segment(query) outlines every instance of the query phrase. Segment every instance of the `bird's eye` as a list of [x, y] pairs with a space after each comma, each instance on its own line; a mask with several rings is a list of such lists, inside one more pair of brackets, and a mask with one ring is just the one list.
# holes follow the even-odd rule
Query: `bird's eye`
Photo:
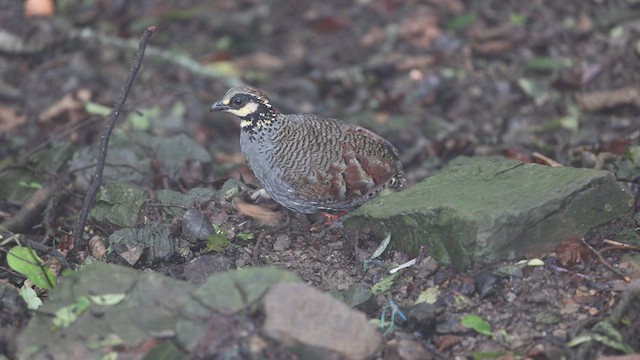
[[232, 100], [234, 105], [239, 107], [240, 106], [244, 105], [245, 102], [244, 99], [240, 98], [236, 98]]

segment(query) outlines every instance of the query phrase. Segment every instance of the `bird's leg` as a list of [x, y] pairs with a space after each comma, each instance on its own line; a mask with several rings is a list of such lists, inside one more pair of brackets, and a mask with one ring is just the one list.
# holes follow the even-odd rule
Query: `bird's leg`
[[348, 211], [343, 210], [337, 213], [321, 212], [319, 215], [325, 219], [320, 219], [309, 227], [309, 231], [315, 232], [322, 228], [327, 227], [331, 227], [340, 223], [345, 215], [348, 215]]

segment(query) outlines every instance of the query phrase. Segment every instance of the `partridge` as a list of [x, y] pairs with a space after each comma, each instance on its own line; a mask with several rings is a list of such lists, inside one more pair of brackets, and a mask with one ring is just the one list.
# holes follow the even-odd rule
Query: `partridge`
[[237, 86], [230, 89], [221, 100], [211, 106], [211, 111], [223, 111], [235, 115], [241, 119], [240, 145], [248, 165], [267, 193], [277, 202], [286, 208], [302, 213], [335, 212], [347, 211], [357, 207], [373, 197], [386, 187], [401, 187], [404, 182], [404, 175], [397, 149], [382, 137], [367, 129], [335, 119], [309, 114], [281, 114], [272, 105], [268, 97], [260, 90], [247, 86]]

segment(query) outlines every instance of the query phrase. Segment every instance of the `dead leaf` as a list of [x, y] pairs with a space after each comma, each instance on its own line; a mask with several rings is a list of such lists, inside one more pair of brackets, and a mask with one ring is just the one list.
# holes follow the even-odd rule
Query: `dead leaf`
[[406, 19], [400, 27], [399, 34], [407, 41], [414, 46], [420, 48], [430, 48], [433, 40], [442, 35], [442, 31], [439, 26], [439, 20], [435, 13], [429, 12], [421, 11]]
[[632, 105], [636, 107], [640, 107], [640, 88], [634, 86], [618, 89], [599, 91], [595, 91], [579, 94], [576, 95], [576, 99], [582, 110], [590, 112], [593, 112], [622, 105]]
[[90, 255], [94, 258], [100, 260], [107, 254], [107, 249], [104, 243], [104, 239], [100, 236], [96, 235], [90, 239], [88, 249]]
[[45, 110], [38, 115], [38, 122], [42, 124], [48, 123], [52, 121], [63, 114], [70, 113], [73, 122], [73, 117], [77, 118], [77, 113], [84, 109], [86, 103], [90, 100], [92, 95], [90, 90], [86, 89], [78, 89], [74, 94], [68, 94]]
[[401, 359], [408, 360], [428, 359], [430, 354], [423, 344], [422, 345], [419, 341], [406, 339], [400, 339], [397, 343], [397, 350], [399, 355]]
[[552, 167], [563, 167], [563, 165], [556, 161], [542, 154], [537, 152], [532, 152], [532, 156], [536, 161], [537, 163], [545, 165]]
[[511, 42], [506, 40], [492, 40], [486, 42], [474, 44], [472, 47], [474, 52], [480, 55], [484, 55], [486, 56], [491, 55], [495, 55], [505, 53], [510, 50], [511, 50], [512, 46]]
[[386, 37], [384, 30], [378, 27], [375, 27], [371, 29], [360, 38], [360, 43], [363, 47], [368, 48], [375, 46], [382, 43]]
[[559, 244], [555, 248], [560, 264], [564, 267], [571, 268], [578, 264], [583, 264], [589, 261], [591, 257], [591, 251], [583, 244], [581, 240], [575, 237], [568, 237]]
[[484, 25], [480, 25], [472, 27], [469, 32], [469, 37], [473, 40], [480, 42], [485, 42], [485, 41], [502, 39], [505, 40], [510, 38], [513, 34], [515, 30], [513, 25], [509, 24], [504, 24], [498, 26], [492, 27], [488, 27]]
[[531, 163], [532, 161], [531, 157], [528, 153], [521, 149], [513, 147], [509, 147], [511, 148], [507, 148], [504, 152], [504, 156], [508, 158], [517, 160], [518, 161], [525, 163]]
[[463, 337], [455, 335], [444, 335], [442, 336], [435, 336], [433, 340], [438, 348], [439, 351], [442, 352], [446, 351], [452, 348], [462, 342]]
[[20, 126], [25, 123], [26, 117], [23, 112], [23, 111], [17, 108], [0, 106], [0, 136]]
[[448, 12], [455, 13], [453, 14], [458, 14], [462, 12], [466, 9], [464, 2], [460, 0], [428, 0], [427, 3], [435, 7], [444, 9]]
[[26, 0], [24, 4], [24, 10], [26, 18], [33, 17], [52, 17], [55, 13], [55, 5], [53, 0]]
[[263, 225], [272, 226], [276, 226], [280, 220], [280, 214], [263, 206], [251, 204], [244, 201], [239, 198], [235, 198], [233, 203], [240, 213], [244, 215], [255, 219]]
[[234, 62], [236, 67], [241, 70], [248, 71], [278, 72], [284, 69], [286, 65], [285, 61], [281, 58], [264, 52], [256, 52], [249, 55], [235, 59]]
[[617, 137], [612, 139], [608, 142], [602, 143], [598, 148], [596, 152], [599, 154], [602, 153], [611, 153], [619, 156], [623, 156], [627, 153], [627, 149], [632, 145], [631, 139]]
[[495, 55], [507, 52], [513, 48], [513, 37], [516, 29], [510, 24], [509, 24], [492, 27], [488, 27], [484, 25], [477, 25], [469, 29], [469, 36], [471, 40], [471, 47], [474, 52], [481, 55]]
[[321, 33], [326, 33], [333, 32], [337, 31], [341, 29], [348, 23], [348, 19], [346, 19], [334, 16], [323, 16], [318, 18], [311, 21], [314, 31]]

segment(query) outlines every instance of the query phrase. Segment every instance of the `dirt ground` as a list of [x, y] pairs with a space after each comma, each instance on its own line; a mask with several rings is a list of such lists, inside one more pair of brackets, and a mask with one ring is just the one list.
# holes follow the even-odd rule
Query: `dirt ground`
[[[242, 81], [264, 89], [283, 112], [317, 113], [360, 124], [381, 134], [399, 149], [410, 186], [428, 177], [456, 156], [505, 156], [528, 162], [554, 160], [564, 166], [610, 169], [631, 188], [639, 174], [621, 165], [640, 136], [639, 48], [640, 8], [634, 1], [548, 1], [484, 0], [468, 2], [456, 0], [264, 1], [257, 0], [185, 1], [59, 1], [55, 18], [25, 18], [21, 2], [0, 0], [0, 31], [13, 34], [31, 47], [0, 47], [0, 127], [2, 168], [25, 165], [32, 152], [66, 142], [78, 150], [98, 143], [104, 118], [86, 108], [87, 101], [111, 108], [130, 66], [138, 38], [147, 25], [157, 26], [119, 127], [122, 131], [143, 131], [159, 138], [184, 133], [200, 142], [214, 157], [211, 163], [185, 164], [178, 173], [162, 173], [162, 158], [149, 154], [159, 164], [138, 184], [154, 192], [167, 188], [183, 192], [198, 185], [219, 189], [231, 177], [255, 188], [259, 185], [246, 166], [239, 149], [239, 120], [208, 111], [234, 81]], [[479, 265], [461, 274], [434, 261], [426, 248], [416, 265], [407, 268], [390, 289], [358, 308], [377, 319], [391, 300], [410, 316], [385, 337], [384, 358], [420, 358], [407, 355], [407, 340], [433, 358], [489, 357], [546, 359], [587, 358], [622, 353], [598, 341], [571, 347], [566, 344], [599, 319], [606, 319], [620, 302], [622, 291], [638, 284], [639, 264], [626, 257], [632, 251], [605, 251], [603, 260], [628, 273], [630, 286], [580, 243], [569, 240], [552, 253], [530, 255], [544, 260], [545, 266], [507, 268], [518, 260]], [[308, 229], [317, 219], [272, 206], [279, 216], [272, 226], [239, 212], [232, 202], [215, 200], [205, 210], [236, 244], [217, 254], [215, 260], [231, 268], [270, 264], [289, 270], [323, 291], [344, 291], [359, 283], [368, 289], [387, 275], [387, 270], [416, 256], [392, 251], [362, 266], [381, 241], [365, 229], [355, 234], [335, 228]], [[84, 195], [74, 189], [25, 232], [40, 242], [70, 239]], [[167, 260], [135, 265], [195, 282], [184, 267], [207, 250], [195, 245], [190, 251]], [[480, 334], [459, 325], [462, 315], [474, 313], [491, 324], [493, 335]], [[638, 322], [620, 330], [626, 343], [639, 352]], [[616, 225], [631, 235], [615, 239], [638, 245], [633, 220]], [[4, 200], [0, 204], [0, 219], [10, 218], [22, 204]], [[413, 306], [426, 289], [437, 289], [437, 301], [427, 306]], [[113, 228], [90, 222], [91, 231], [107, 239]], [[145, 123], [135, 123], [128, 114], [151, 114]], [[607, 245], [596, 235], [591, 243], [597, 250]], [[233, 238], [238, 233], [254, 234], [248, 241]], [[132, 44], [117, 43], [107, 39], [131, 39]], [[80, 29], [92, 29], [91, 35], [82, 37]], [[52, 181], [62, 174], [50, 174]]]

